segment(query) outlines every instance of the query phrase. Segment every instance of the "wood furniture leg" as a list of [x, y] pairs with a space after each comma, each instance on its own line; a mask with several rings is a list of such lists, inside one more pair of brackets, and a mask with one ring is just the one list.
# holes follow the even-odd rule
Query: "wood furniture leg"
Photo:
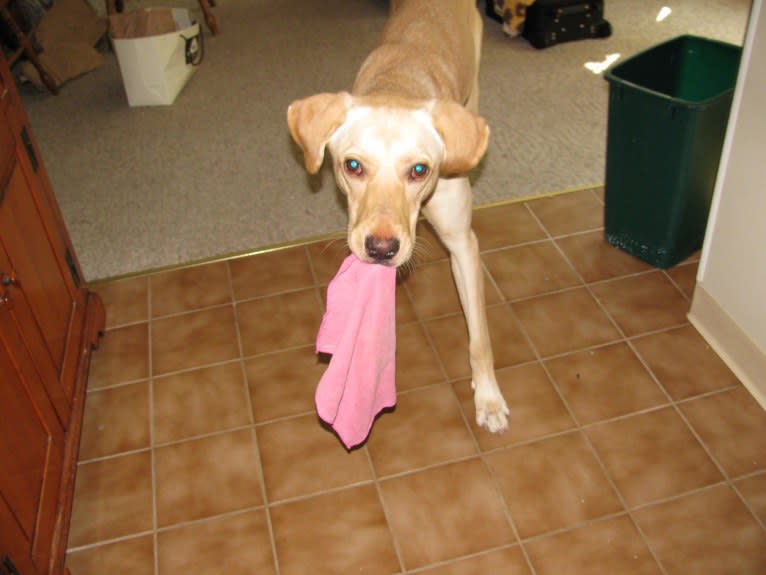
[[20, 27], [11, 13], [8, 8], [9, 0], [0, 0], [0, 16], [10, 29], [16, 38], [19, 48], [7, 59], [10, 66], [23, 54], [30, 60], [37, 70], [43, 83], [54, 95], [59, 93], [59, 86], [44, 64], [41, 62], [36, 49], [32, 41]]
[[218, 34], [218, 30], [217, 21], [211, 10], [211, 7], [216, 5], [214, 0], [199, 0], [199, 4], [202, 11], [204, 15], [205, 20], [211, 32], [214, 36]]

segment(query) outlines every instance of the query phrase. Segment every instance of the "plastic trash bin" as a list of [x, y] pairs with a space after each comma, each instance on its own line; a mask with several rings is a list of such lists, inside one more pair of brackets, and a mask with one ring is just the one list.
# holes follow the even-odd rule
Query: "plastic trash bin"
[[741, 54], [740, 47], [687, 34], [655, 46], [612, 67], [604, 76], [609, 83], [609, 98], [605, 190], [605, 235], [609, 243], [657, 267], [667, 268], [685, 259], [702, 245]]

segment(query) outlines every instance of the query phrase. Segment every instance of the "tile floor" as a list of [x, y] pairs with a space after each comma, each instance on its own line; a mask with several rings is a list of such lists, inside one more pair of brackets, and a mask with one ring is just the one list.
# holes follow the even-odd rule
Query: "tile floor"
[[486, 270], [489, 314], [499, 380], [512, 409], [512, 428], [501, 436], [476, 429], [469, 382], [465, 328], [443, 250], [427, 229], [422, 230], [416, 270], [397, 288], [398, 344], [398, 407], [377, 420], [367, 444], [349, 454], [318, 422], [313, 409], [313, 391], [325, 367], [314, 356], [313, 341], [322, 316], [324, 289], [345, 254], [342, 241], [317, 243], [276, 252], [97, 285], [108, 309], [108, 330], [92, 364], [67, 561], [73, 575], [344, 574], [570, 574], [763, 575], [766, 571], [766, 414], [685, 319], [697, 268], [695, 257], [664, 273], [609, 247], [603, 240], [601, 191], [589, 190], [476, 211], [475, 220]]

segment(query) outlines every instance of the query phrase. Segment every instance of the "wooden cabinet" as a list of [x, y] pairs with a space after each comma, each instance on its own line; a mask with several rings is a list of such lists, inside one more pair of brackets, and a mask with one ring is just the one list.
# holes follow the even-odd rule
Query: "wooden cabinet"
[[57, 575], [64, 572], [64, 555], [70, 515], [86, 381], [91, 355], [104, 325], [104, 310], [99, 298], [84, 287], [81, 271], [6, 61], [0, 56], [0, 407], [0, 575]]

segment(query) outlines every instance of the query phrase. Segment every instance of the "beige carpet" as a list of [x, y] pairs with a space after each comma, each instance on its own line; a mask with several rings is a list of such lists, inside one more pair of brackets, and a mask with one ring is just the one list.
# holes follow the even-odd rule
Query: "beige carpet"
[[[27, 86], [20, 91], [85, 274], [92, 280], [256, 249], [342, 230], [345, 225], [345, 208], [327, 169], [315, 178], [307, 177], [284, 124], [284, 113], [291, 100], [316, 92], [349, 89], [358, 65], [375, 42], [388, 8], [384, 0], [219, 0], [215, 9], [221, 35], [206, 37], [204, 62], [172, 107], [128, 108], [114, 55], [106, 54], [107, 65], [64, 86], [60, 95], [54, 97]], [[606, 15], [615, 30], [610, 39], [582, 41], [537, 51], [522, 39], [505, 38], [498, 23], [486, 20], [481, 83], [483, 112], [493, 129], [490, 150], [474, 178], [476, 205], [603, 183], [608, 84], [583, 66], [618, 51], [624, 58], [678, 34], [691, 33], [741, 44], [751, 0], [606, 0]], [[663, 5], [673, 8], [670, 16], [659, 24], [655, 18]], [[197, 9], [196, 1], [189, 0], [184, 5]]]

